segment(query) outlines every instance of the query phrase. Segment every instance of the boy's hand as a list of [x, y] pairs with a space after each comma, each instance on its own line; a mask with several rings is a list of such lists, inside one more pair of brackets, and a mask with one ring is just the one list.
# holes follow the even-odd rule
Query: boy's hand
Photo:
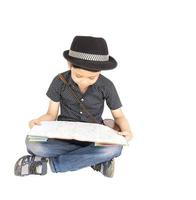
[[37, 119], [34, 119], [30, 121], [29, 124], [30, 129], [35, 125], [41, 125], [41, 120]]
[[128, 142], [129, 141], [133, 138], [133, 137], [132, 133], [127, 131], [121, 131], [123, 132], [118, 132], [118, 134], [124, 136]]

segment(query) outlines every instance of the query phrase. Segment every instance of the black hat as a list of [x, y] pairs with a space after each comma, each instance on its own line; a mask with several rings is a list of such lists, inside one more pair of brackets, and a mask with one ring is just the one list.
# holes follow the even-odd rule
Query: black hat
[[72, 42], [70, 49], [63, 52], [63, 56], [70, 62], [75, 66], [76, 66], [80, 68], [92, 71], [107, 70], [113, 69], [117, 66], [117, 62], [116, 61], [113, 57], [109, 56], [108, 51], [107, 43], [106, 43], [105, 39], [96, 37], [86, 36], [75, 36]]

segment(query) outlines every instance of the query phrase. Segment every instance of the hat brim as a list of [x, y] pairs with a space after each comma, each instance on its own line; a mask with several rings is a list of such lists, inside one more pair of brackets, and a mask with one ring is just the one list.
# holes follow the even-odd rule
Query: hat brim
[[107, 61], [94, 61], [84, 60], [76, 58], [69, 56], [69, 50], [67, 50], [63, 52], [63, 54], [64, 58], [70, 62], [74, 65], [78, 66], [83, 69], [90, 70], [109, 70], [114, 69], [117, 65], [117, 61], [111, 56], [109, 56], [109, 60]]

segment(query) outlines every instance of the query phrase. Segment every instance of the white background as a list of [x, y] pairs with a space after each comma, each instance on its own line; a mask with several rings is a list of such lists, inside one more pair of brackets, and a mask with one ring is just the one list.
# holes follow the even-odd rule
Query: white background
[[[178, 199], [196, 200], [196, 164], [195, 160], [196, 146], [196, 101], [195, 88], [196, 82], [195, 77], [196, 57], [196, 18], [194, 1], [184, 0], [144, 1], [140, 0], [134, 1], [85, 1], [35, 0], [31, 1], [23, 0], [8, 0], [0, 2], [0, 82], [1, 102], [0, 106], [1, 118], [1, 143], [0, 147], [1, 155], [0, 175], [1, 179], [1, 199], [74, 199], [127, 199], [138, 200], [149, 199], [153, 200]], [[45, 94], [54, 76], [58, 73], [67, 70], [67, 64], [62, 55], [63, 51], [69, 49], [74, 35], [87, 35], [104, 37], [108, 44], [109, 52], [118, 62], [118, 67], [114, 70], [101, 73], [113, 81], [120, 95], [123, 106], [123, 110], [131, 126], [135, 138], [130, 142], [130, 146], [125, 148], [121, 156], [116, 159], [116, 169], [114, 179], [109, 179], [104, 177], [90, 168], [86, 168], [75, 172], [71, 172], [54, 174], [50, 172], [45, 176], [14, 177], [13, 168], [16, 160], [21, 156], [26, 154], [24, 139], [29, 129], [28, 124], [29, 120], [38, 117], [46, 112], [49, 99]], [[107, 107], [103, 117], [111, 117]]]

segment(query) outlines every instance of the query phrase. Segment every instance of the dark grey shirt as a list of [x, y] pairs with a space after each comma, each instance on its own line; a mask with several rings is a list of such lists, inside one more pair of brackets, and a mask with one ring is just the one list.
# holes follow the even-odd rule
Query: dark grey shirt
[[84, 94], [80, 92], [79, 86], [75, 83], [71, 77], [71, 71], [69, 70], [62, 73], [64, 77], [67, 80], [68, 84], [66, 87], [62, 80], [59, 79], [58, 75], [54, 77], [50, 85], [46, 94], [50, 99], [56, 102], [60, 102], [60, 114], [57, 119], [59, 121], [73, 121], [90, 122], [85, 112], [83, 112], [79, 104], [70, 93], [68, 87], [70, 87], [75, 93], [88, 110], [96, 119], [100, 124], [102, 121], [102, 115], [104, 107], [104, 102], [106, 99], [106, 103], [111, 110], [117, 109], [121, 107], [122, 105], [116, 89], [112, 81], [100, 74], [96, 82], [92, 85], [90, 85]]

